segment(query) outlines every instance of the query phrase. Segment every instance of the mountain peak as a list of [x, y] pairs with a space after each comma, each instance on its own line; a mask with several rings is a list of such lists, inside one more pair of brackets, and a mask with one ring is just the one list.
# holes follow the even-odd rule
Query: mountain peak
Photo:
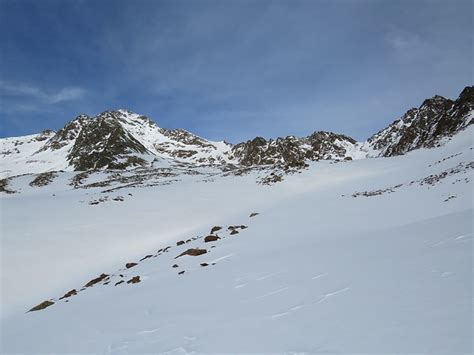
[[365, 146], [376, 151], [378, 155], [385, 156], [401, 155], [418, 148], [428, 148], [433, 147], [439, 144], [442, 138], [449, 137], [463, 129], [473, 121], [470, 118], [474, 104], [474, 95], [472, 87], [466, 87], [456, 101], [451, 100], [438, 95], [432, 97], [423, 101], [422, 105], [418, 108], [413, 108], [408, 111], [399, 119], [395, 121], [386, 128], [380, 131], [369, 138]]
[[420, 107], [419, 110], [426, 109], [430, 109], [438, 111], [443, 110], [445, 109], [447, 105], [452, 105], [453, 101], [444, 97], [439, 95], [435, 95], [435, 96], [425, 100], [424, 101]]

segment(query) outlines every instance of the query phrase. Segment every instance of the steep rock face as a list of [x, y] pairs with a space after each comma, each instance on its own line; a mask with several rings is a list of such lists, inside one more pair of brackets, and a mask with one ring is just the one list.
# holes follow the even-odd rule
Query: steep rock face
[[239, 144], [233, 147], [232, 152], [241, 165], [247, 166], [275, 164], [281, 164], [293, 167], [304, 166], [306, 160], [335, 159], [342, 159], [348, 156], [351, 156], [351, 152], [357, 149], [357, 142], [351, 138], [346, 136], [328, 132], [318, 131], [307, 137], [300, 138], [292, 136], [268, 141], [261, 137]]
[[84, 170], [108, 168], [111, 169], [124, 169], [131, 166], [141, 165], [145, 165], [146, 161], [135, 154], [147, 154], [147, 150], [142, 144], [123, 128], [116, 116], [114, 112], [104, 112], [95, 119], [87, 121], [82, 127], [75, 140], [75, 142], [67, 157], [74, 170], [84, 171]]
[[386, 128], [378, 132], [368, 139], [364, 146], [367, 149], [375, 151], [375, 156], [392, 156], [401, 155], [418, 148], [430, 148], [438, 145], [442, 138], [452, 136], [473, 122], [474, 92], [474, 87], [466, 87], [462, 92], [457, 100], [453, 101], [437, 95], [432, 98], [425, 100], [419, 108], [412, 108], [399, 119]]

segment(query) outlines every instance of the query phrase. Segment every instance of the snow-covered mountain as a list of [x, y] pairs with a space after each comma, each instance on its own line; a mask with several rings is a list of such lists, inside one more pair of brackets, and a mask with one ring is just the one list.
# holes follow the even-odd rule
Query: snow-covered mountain
[[289, 137], [266, 141], [260, 137], [234, 146], [225, 142], [215, 142], [204, 139], [182, 129], [172, 130], [161, 128], [148, 118], [125, 110], [104, 112], [96, 117], [80, 115], [56, 133], [51, 131], [46, 131], [41, 134], [15, 138], [0, 139], [0, 152], [2, 159], [1, 175], [8, 176], [24, 173], [38, 173], [56, 170], [67, 170], [82, 171], [106, 169], [122, 170], [137, 167], [147, 167], [166, 166], [176, 164], [189, 164], [194, 166], [207, 165], [223, 165], [230, 164], [248, 166], [278, 164], [293, 166], [303, 166], [307, 160], [350, 158], [358, 156], [358, 145], [352, 138], [328, 132], [316, 132], [305, 138]]
[[47, 131], [40, 134], [23, 137], [0, 139], [0, 154], [2, 161], [1, 173], [5, 176], [22, 173], [41, 172], [56, 170], [71, 170], [80, 171], [104, 169], [117, 169], [121, 170], [141, 166], [151, 166], [155, 159], [191, 163], [189, 164], [220, 164], [229, 162], [227, 155], [231, 147], [223, 142], [211, 142], [194, 135], [184, 130], [168, 130], [159, 127], [148, 118], [125, 110], [103, 112], [95, 117], [81, 115], [65, 125], [62, 129], [57, 132]]
[[0, 155], [1, 159], [0, 176], [5, 177], [27, 173], [39, 173], [58, 170], [84, 171], [106, 169], [122, 170], [137, 167], [147, 167], [168, 166], [178, 164], [223, 166], [228, 164], [247, 166], [273, 165], [277, 164], [288, 167], [304, 167], [309, 161], [355, 159], [373, 156], [388, 156], [399, 155], [421, 147], [429, 148], [441, 143], [443, 138], [449, 137], [463, 129], [473, 122], [474, 113], [474, 87], [466, 87], [455, 101], [438, 96], [428, 99], [418, 108], [411, 109], [401, 118], [363, 142], [358, 142], [345, 135], [319, 131], [302, 138], [293, 136], [267, 140], [261, 137], [234, 145], [224, 142], [212, 142], [181, 129], [169, 130], [160, 127], [149, 118], [126, 110], [106, 111], [95, 117], [80, 115], [57, 132], [45, 131], [39, 134], [22, 137], [0, 139]]
[[370, 137], [364, 145], [364, 149], [375, 150], [375, 155], [384, 156], [392, 156], [405, 154], [409, 151], [420, 148], [431, 148], [442, 143], [443, 139], [452, 136], [474, 122], [474, 86], [464, 88], [458, 99], [454, 101], [438, 95], [424, 101], [419, 108], [413, 108], [408, 111], [399, 119], [395, 121], [389, 126]]
[[[359, 143], [346, 136], [321, 131], [304, 138], [290, 137], [267, 141], [261, 138], [235, 145], [207, 141], [184, 131], [171, 131], [160, 128], [146, 118], [126, 111], [107, 112], [95, 118], [80, 116], [59, 131], [3, 140], [1, 161], [4, 179], [0, 179], [1, 263], [0, 353], [100, 353], [104, 354], [275, 353], [421, 353], [472, 354], [473, 151], [472, 96], [468, 87], [454, 105], [437, 97], [421, 106], [411, 124], [419, 129], [392, 130], [393, 136], [409, 137], [409, 131], [419, 137], [406, 146], [400, 139]], [[437, 128], [426, 130], [429, 119]]]

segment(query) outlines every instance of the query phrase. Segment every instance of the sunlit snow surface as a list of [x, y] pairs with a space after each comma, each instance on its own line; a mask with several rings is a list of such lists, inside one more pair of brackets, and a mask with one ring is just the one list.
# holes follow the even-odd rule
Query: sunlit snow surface
[[[1, 196], [2, 308], [1, 351], [31, 353], [172, 353], [472, 353], [472, 229], [473, 129], [469, 127], [440, 148], [418, 150], [401, 157], [356, 160], [336, 163], [326, 161], [313, 163], [299, 174], [286, 176], [283, 182], [270, 186], [256, 184], [256, 172], [242, 176], [214, 176], [211, 180], [199, 175], [184, 175], [170, 185], [117, 190], [109, 196], [124, 195], [123, 202], [109, 201], [93, 206], [86, 202], [102, 197], [101, 188], [73, 190], [68, 184], [74, 172], [61, 173], [52, 184], [41, 188], [30, 187], [31, 175], [16, 179], [11, 185], [22, 193]], [[218, 233], [222, 239], [210, 244], [199, 239], [178, 247], [176, 241], [207, 235], [214, 225], [225, 227], [236, 224], [249, 226], [238, 234]], [[72, 288], [78, 289], [102, 272], [114, 275], [109, 285], [97, 284], [66, 300], [56, 300]], [[150, 258], [127, 270], [124, 263], [134, 262], [169, 245], [169, 252]], [[431, 184], [422, 179], [460, 166], [464, 168]], [[173, 259], [190, 247], [207, 248], [208, 254]], [[47, 299], [55, 299], [55, 304], [41, 311], [26, 313], [28, 309]], [[115, 285], [120, 272], [126, 281], [139, 274], [141, 283]], [[385, 191], [368, 197], [354, 193]], [[259, 216], [248, 218], [251, 212], [259, 212]]]

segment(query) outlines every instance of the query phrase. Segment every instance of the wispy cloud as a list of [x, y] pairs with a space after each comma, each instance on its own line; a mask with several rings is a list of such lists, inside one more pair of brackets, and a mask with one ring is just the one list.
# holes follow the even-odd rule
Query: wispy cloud
[[84, 89], [77, 87], [65, 87], [58, 90], [45, 90], [36, 86], [26, 83], [0, 81], [0, 96], [10, 96], [23, 97], [29, 99], [35, 99], [44, 104], [58, 104], [67, 101], [77, 100], [83, 98], [86, 93]]

